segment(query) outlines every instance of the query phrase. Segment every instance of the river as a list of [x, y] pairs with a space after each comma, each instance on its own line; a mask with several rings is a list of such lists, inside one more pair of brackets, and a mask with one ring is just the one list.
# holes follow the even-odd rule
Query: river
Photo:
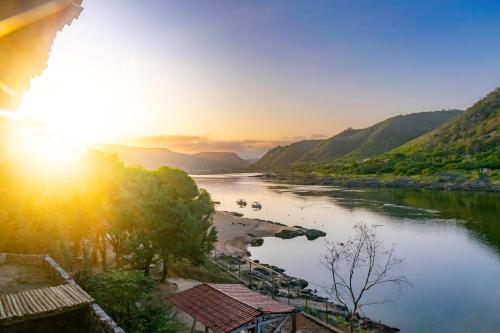
[[[332, 241], [345, 241], [353, 235], [353, 226], [360, 221], [374, 227], [387, 248], [394, 247], [397, 255], [404, 260], [398, 274], [404, 274], [413, 286], [405, 288], [401, 292], [388, 286], [371, 291], [368, 297], [371, 302], [391, 297], [392, 302], [365, 307], [363, 313], [371, 318], [399, 328], [404, 332], [500, 332], [500, 195], [496, 193], [433, 192], [420, 190], [388, 189], [350, 189], [320, 186], [304, 186], [270, 182], [244, 174], [195, 176], [198, 185], [209, 191], [214, 201], [221, 201], [216, 209], [240, 212], [247, 216], [323, 230], [327, 233], [326, 239]], [[271, 237], [265, 239], [263, 246], [250, 248], [252, 258], [284, 268], [287, 274], [304, 278], [321, 294], [330, 281], [328, 271], [321, 265], [321, 257], [325, 252], [325, 238], [309, 241], [304, 237], [287, 240]], [[263, 209], [239, 208], [235, 202], [241, 198], [262, 203]]]

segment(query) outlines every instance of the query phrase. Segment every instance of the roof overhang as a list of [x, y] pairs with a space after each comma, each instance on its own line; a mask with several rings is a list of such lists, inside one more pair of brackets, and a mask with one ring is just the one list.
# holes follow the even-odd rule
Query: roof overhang
[[18, 105], [25, 90], [29, 88], [29, 84], [31, 79], [41, 74], [46, 67], [50, 49], [58, 31], [78, 17], [83, 9], [81, 5], [83, 0], [0, 0], [0, 109], [15, 110]]

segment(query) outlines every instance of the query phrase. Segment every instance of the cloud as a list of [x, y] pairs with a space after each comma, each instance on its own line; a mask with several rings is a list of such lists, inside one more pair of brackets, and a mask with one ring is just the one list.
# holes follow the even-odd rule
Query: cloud
[[243, 140], [216, 140], [212, 139], [208, 136], [167, 135], [150, 136], [127, 138], [121, 140], [121, 144], [153, 148], [167, 148], [176, 151], [186, 153], [193, 153], [211, 151], [216, 151], [235, 152], [243, 158], [252, 159], [258, 158], [265, 154], [270, 149], [279, 145], [283, 146], [291, 143], [307, 139], [325, 139], [325, 135], [316, 134], [309, 137], [286, 137], [275, 140], [257, 140], [253, 139]]

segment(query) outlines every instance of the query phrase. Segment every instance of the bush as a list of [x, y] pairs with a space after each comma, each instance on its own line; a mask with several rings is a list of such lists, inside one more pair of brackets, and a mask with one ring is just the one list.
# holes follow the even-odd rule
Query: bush
[[170, 320], [170, 308], [163, 300], [153, 300], [152, 292], [156, 287], [156, 283], [149, 277], [140, 272], [105, 272], [94, 275], [84, 274], [80, 274], [77, 279], [82, 286], [96, 301], [117, 323], [121, 327], [127, 332], [131, 333], [138, 332], [167, 333], [178, 332], [177, 325]]

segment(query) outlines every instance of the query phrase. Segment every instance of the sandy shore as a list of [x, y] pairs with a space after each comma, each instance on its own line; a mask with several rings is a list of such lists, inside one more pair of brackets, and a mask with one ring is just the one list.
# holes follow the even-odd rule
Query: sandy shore
[[295, 230], [296, 228], [273, 223], [257, 219], [233, 216], [230, 212], [217, 211], [215, 212], [213, 222], [218, 232], [218, 241], [216, 245], [217, 249], [228, 252], [244, 254], [249, 246], [252, 239], [257, 238], [274, 236], [272, 235], [283, 230]]

